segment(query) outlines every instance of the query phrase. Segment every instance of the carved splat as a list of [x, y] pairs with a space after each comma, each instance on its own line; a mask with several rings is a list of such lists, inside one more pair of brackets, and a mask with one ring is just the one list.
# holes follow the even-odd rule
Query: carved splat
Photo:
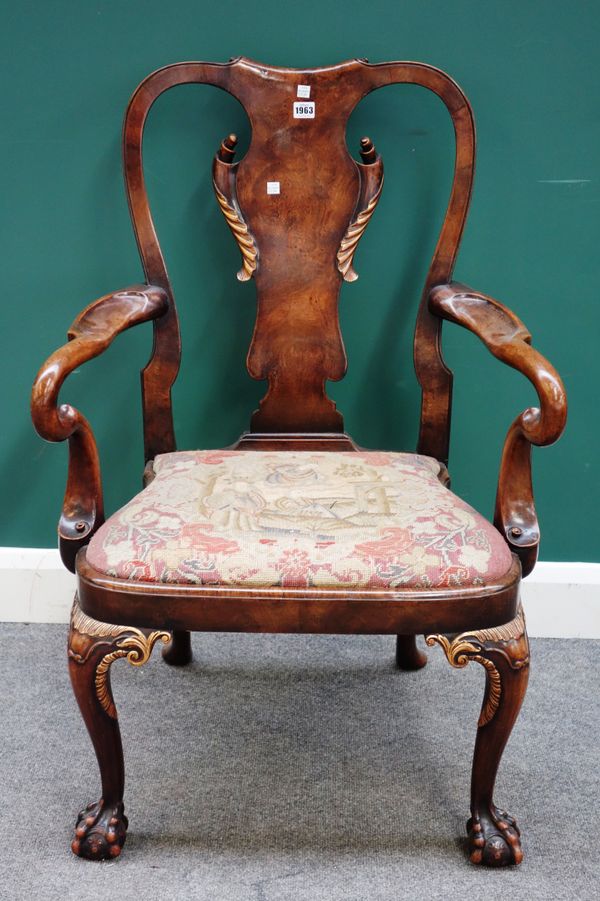
[[383, 183], [383, 164], [368, 137], [361, 142], [362, 164], [353, 162], [345, 143], [345, 126], [355, 98], [340, 91], [338, 68], [311, 72], [310, 97], [314, 118], [299, 118], [295, 115], [296, 81], [280, 70], [261, 67], [258, 80], [243, 82], [251, 86], [253, 138], [248, 154], [239, 164], [232, 161], [237, 141], [233, 134], [223, 141], [213, 163], [213, 179], [218, 203], [242, 252], [243, 266], [238, 275], [239, 280], [256, 279], [258, 300], [257, 320], [248, 357], [248, 370], [254, 378], [268, 380], [268, 390], [252, 420], [253, 431], [343, 431], [343, 420], [325, 391], [325, 381], [341, 379], [346, 369], [346, 359], [338, 321], [338, 297], [342, 278], [353, 282], [357, 277], [352, 265], [356, 248], [377, 204]]
[[346, 358], [338, 322], [338, 297], [342, 278], [334, 260], [361, 197], [361, 176], [345, 145], [345, 124], [355, 102], [351, 92], [341, 91], [340, 72], [335, 68], [312, 72], [309, 81], [315, 118], [296, 118], [297, 80], [280, 69], [244, 65], [240, 97], [252, 120], [252, 140], [246, 156], [237, 164], [217, 159], [215, 183], [239, 216], [235, 224], [240, 231], [235, 234], [233, 221], [227, 218], [238, 242], [250, 234], [257, 250], [252, 274], [257, 287], [257, 318], [247, 362], [251, 377], [268, 380], [268, 390], [252, 420], [253, 431], [268, 432], [315, 431], [342, 432], [344, 421], [325, 392], [325, 381], [341, 379], [346, 370]]

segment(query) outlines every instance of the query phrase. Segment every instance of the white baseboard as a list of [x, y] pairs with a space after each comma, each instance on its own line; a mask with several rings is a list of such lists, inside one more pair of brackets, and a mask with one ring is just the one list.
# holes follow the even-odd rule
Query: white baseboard
[[[523, 583], [522, 593], [529, 633], [531, 637], [578, 638], [600, 638], [600, 563], [539, 562], [532, 574]], [[57, 550], [0, 547], [0, 622], [68, 623], [76, 579], [63, 567]]]
[[580, 562], [542, 562], [537, 564], [532, 574], [523, 581], [522, 596], [529, 636], [535, 637], [600, 639], [600, 563]]
[[60, 559], [58, 550], [8, 547], [0, 547], [0, 621], [8, 622], [55, 623], [68, 623], [76, 584], [75, 576], [66, 570]]

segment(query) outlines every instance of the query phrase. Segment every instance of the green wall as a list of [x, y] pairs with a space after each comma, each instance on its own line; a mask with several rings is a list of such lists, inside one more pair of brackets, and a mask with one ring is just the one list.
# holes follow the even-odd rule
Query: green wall
[[[0, 545], [53, 546], [66, 469], [66, 447], [44, 443], [35, 435], [28, 416], [28, 395], [37, 367], [59, 345], [78, 310], [96, 297], [141, 279], [141, 271], [129, 223], [120, 170], [120, 127], [127, 98], [144, 75], [163, 64], [191, 58], [224, 61], [238, 53], [268, 63], [302, 67], [329, 64], [351, 57], [424, 60], [443, 68], [457, 79], [473, 103], [478, 127], [478, 171], [472, 209], [455, 276], [511, 305], [532, 330], [536, 346], [554, 362], [566, 381], [571, 415], [565, 436], [556, 447], [535, 451], [535, 481], [543, 533], [541, 559], [600, 560], [596, 512], [600, 502], [600, 469], [596, 461], [600, 424], [596, 394], [600, 378], [598, 308], [599, 125], [598, 6], [592, 3], [500, 2], [423, 0], [287, 4], [273, 0], [220, 4], [188, 0], [73, 0], [37, 1], [5, 7], [0, 41], [4, 114], [0, 147], [3, 299], [1, 381], [4, 392], [0, 460], [2, 507]], [[345, 381], [330, 387], [352, 435], [364, 446], [414, 449], [420, 400], [412, 368], [411, 341], [416, 306], [445, 205], [452, 166], [452, 129], [440, 101], [418, 88], [396, 86], [369, 96], [354, 114], [348, 133], [351, 149], [363, 133], [372, 135], [387, 164], [384, 195], [356, 258], [360, 281], [342, 289], [341, 314], [350, 367]], [[174, 395], [179, 446], [211, 447], [231, 442], [245, 427], [263, 388], [245, 374], [244, 358], [253, 323], [254, 287], [237, 283], [238, 252], [214, 203], [210, 185], [210, 162], [223, 134], [234, 129], [248, 142], [246, 117], [234, 99], [209, 87], [189, 86], [164, 94], [150, 115], [146, 154], [149, 188], [182, 319], [185, 361]], [[525, 380], [489, 357], [473, 336], [447, 325], [443, 334], [446, 357], [456, 374], [451, 463], [454, 488], [485, 513], [491, 513], [501, 444], [507, 425], [534, 397]], [[82, 408], [98, 434], [109, 511], [139, 489], [142, 457], [138, 372], [148, 357], [152, 331], [146, 325], [120, 337], [107, 354], [71, 376], [62, 398]]]

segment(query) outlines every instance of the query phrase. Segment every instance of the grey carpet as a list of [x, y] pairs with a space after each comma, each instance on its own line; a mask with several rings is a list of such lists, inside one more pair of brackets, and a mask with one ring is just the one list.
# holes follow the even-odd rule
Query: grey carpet
[[429, 652], [429, 665], [417, 674], [398, 673], [393, 667], [392, 637], [194, 635], [195, 664], [183, 671], [166, 668], [156, 651], [150, 664], [138, 670], [120, 661], [113, 666], [113, 681], [122, 727], [127, 771], [126, 806], [131, 828], [120, 860], [94, 864], [74, 858], [68, 847], [77, 810], [100, 793], [96, 765], [67, 680], [64, 626], [0, 624], [0, 674], [0, 897], [6, 900], [96, 898], [234, 901], [394, 901], [401, 899], [499, 898], [579, 901], [600, 898], [598, 753], [600, 732], [600, 642], [534, 640], [531, 686], [501, 768], [495, 800], [515, 814], [524, 831], [525, 862], [516, 870], [488, 871], [469, 865], [462, 840], [468, 808], [470, 761], [483, 683], [483, 669], [451, 670], [439, 648]]

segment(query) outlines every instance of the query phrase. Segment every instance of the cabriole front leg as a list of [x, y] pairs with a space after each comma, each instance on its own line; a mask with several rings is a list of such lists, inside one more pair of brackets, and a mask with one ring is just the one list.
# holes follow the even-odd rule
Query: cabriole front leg
[[514, 819], [494, 804], [493, 793], [496, 776], [501, 757], [520, 710], [527, 686], [529, 669], [529, 647], [522, 607], [515, 618], [507, 624], [489, 629], [466, 632], [452, 638], [442, 635], [427, 635], [426, 640], [429, 647], [437, 643], [443, 648], [450, 665], [461, 668], [473, 661], [480, 663], [486, 670], [486, 688], [478, 725], [473, 764], [471, 790], [471, 817], [467, 824], [471, 862], [491, 866], [502, 866], [521, 863], [523, 857], [519, 830]]
[[124, 844], [128, 824], [123, 805], [124, 769], [122, 745], [116, 709], [110, 683], [110, 668], [115, 659], [126, 658], [134, 665], [139, 666], [147, 661], [157, 640], [170, 641], [170, 633], [161, 631], [151, 631], [102, 623], [92, 619], [82, 612], [75, 596], [71, 617], [68, 650], [69, 672], [77, 701], [95, 750], [101, 774], [102, 794], [100, 800], [89, 805], [79, 815], [71, 848], [76, 855], [95, 860], [114, 858], [119, 855]]

